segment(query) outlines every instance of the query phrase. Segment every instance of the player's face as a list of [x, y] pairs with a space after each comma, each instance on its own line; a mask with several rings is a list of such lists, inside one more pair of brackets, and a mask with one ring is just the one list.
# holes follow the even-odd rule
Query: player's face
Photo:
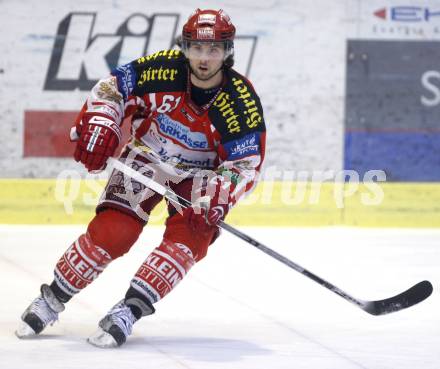
[[197, 42], [191, 42], [188, 51], [188, 58], [193, 73], [199, 80], [206, 81], [214, 77], [222, 66], [224, 60], [225, 54], [224, 44], [220, 42], [219, 43]]

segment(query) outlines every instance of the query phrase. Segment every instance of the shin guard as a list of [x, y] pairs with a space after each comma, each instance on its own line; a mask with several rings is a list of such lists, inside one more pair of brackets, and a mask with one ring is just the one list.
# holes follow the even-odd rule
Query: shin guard
[[109, 254], [102, 248], [94, 244], [88, 233], [82, 235], [70, 246], [57, 263], [54, 271], [55, 281], [60, 290], [69, 296], [73, 296], [92, 282], [104, 269], [112, 260]]
[[135, 289], [147, 298], [152, 304], [162, 299], [167, 294], [180, 282], [190, 269], [194, 265], [195, 261], [191, 251], [188, 247], [182, 244], [172, 242], [164, 239], [159, 247], [154, 250], [148, 257], [141, 266], [134, 277], [131, 282], [131, 287]]

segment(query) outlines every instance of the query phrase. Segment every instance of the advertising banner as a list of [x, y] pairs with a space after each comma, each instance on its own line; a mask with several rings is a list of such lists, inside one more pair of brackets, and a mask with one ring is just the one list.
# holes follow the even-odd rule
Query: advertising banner
[[344, 168], [364, 173], [369, 170], [380, 169], [385, 171], [388, 181], [411, 181], [415, 182], [440, 181], [440, 41], [413, 41], [350, 40], [348, 43], [347, 58], [346, 116], [345, 127], [345, 159]]

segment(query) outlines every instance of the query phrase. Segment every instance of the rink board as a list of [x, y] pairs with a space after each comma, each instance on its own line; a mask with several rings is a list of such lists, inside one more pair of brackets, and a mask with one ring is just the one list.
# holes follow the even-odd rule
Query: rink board
[[[375, 227], [440, 227], [440, 185], [431, 183], [382, 183], [383, 200], [379, 201], [374, 197], [370, 187], [362, 184], [358, 186], [329, 183], [300, 183], [283, 181], [285, 182], [262, 182], [251, 195], [233, 209], [228, 217], [228, 222], [235, 225], [272, 226], [312, 226], [341, 225]], [[75, 180], [68, 182], [57, 182], [53, 179], [0, 179], [0, 224], [87, 224], [93, 216], [95, 207], [106, 181], [84, 180]], [[150, 224], [162, 224], [166, 216], [166, 208], [161, 203], [150, 217]], [[365, 199], [377, 202], [377, 204], [364, 205]]]

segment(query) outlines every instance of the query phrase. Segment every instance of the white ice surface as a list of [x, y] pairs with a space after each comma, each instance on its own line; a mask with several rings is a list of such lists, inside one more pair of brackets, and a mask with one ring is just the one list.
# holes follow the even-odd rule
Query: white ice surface
[[285, 228], [242, 228], [245, 232], [355, 296], [364, 299], [381, 299], [398, 293], [426, 278], [434, 284], [434, 293], [429, 299], [412, 308], [390, 315], [378, 317], [370, 316], [322, 287], [238, 239], [226, 233], [211, 247], [207, 258], [194, 267], [184, 281], [168, 296], [156, 305], [157, 313], [136, 323], [134, 333], [122, 348], [110, 350], [98, 349], [87, 344], [85, 340], [95, 329], [99, 320], [108, 309], [124, 295], [131, 277], [145, 257], [160, 241], [163, 228], [148, 227], [129, 254], [113, 263], [95, 282], [72, 300], [54, 327], [48, 327], [38, 339], [19, 340], [14, 335], [21, 313], [38, 293], [41, 282], [51, 282], [53, 266], [65, 249], [82, 231], [85, 227], [71, 226], [0, 226], [0, 368], [54, 368], [73, 369], [118, 368], [135, 369], [139, 368], [170, 369], [178, 368], [291, 369], [439, 369], [440, 362], [440, 230], [372, 230], [341, 228], [289, 229]]

